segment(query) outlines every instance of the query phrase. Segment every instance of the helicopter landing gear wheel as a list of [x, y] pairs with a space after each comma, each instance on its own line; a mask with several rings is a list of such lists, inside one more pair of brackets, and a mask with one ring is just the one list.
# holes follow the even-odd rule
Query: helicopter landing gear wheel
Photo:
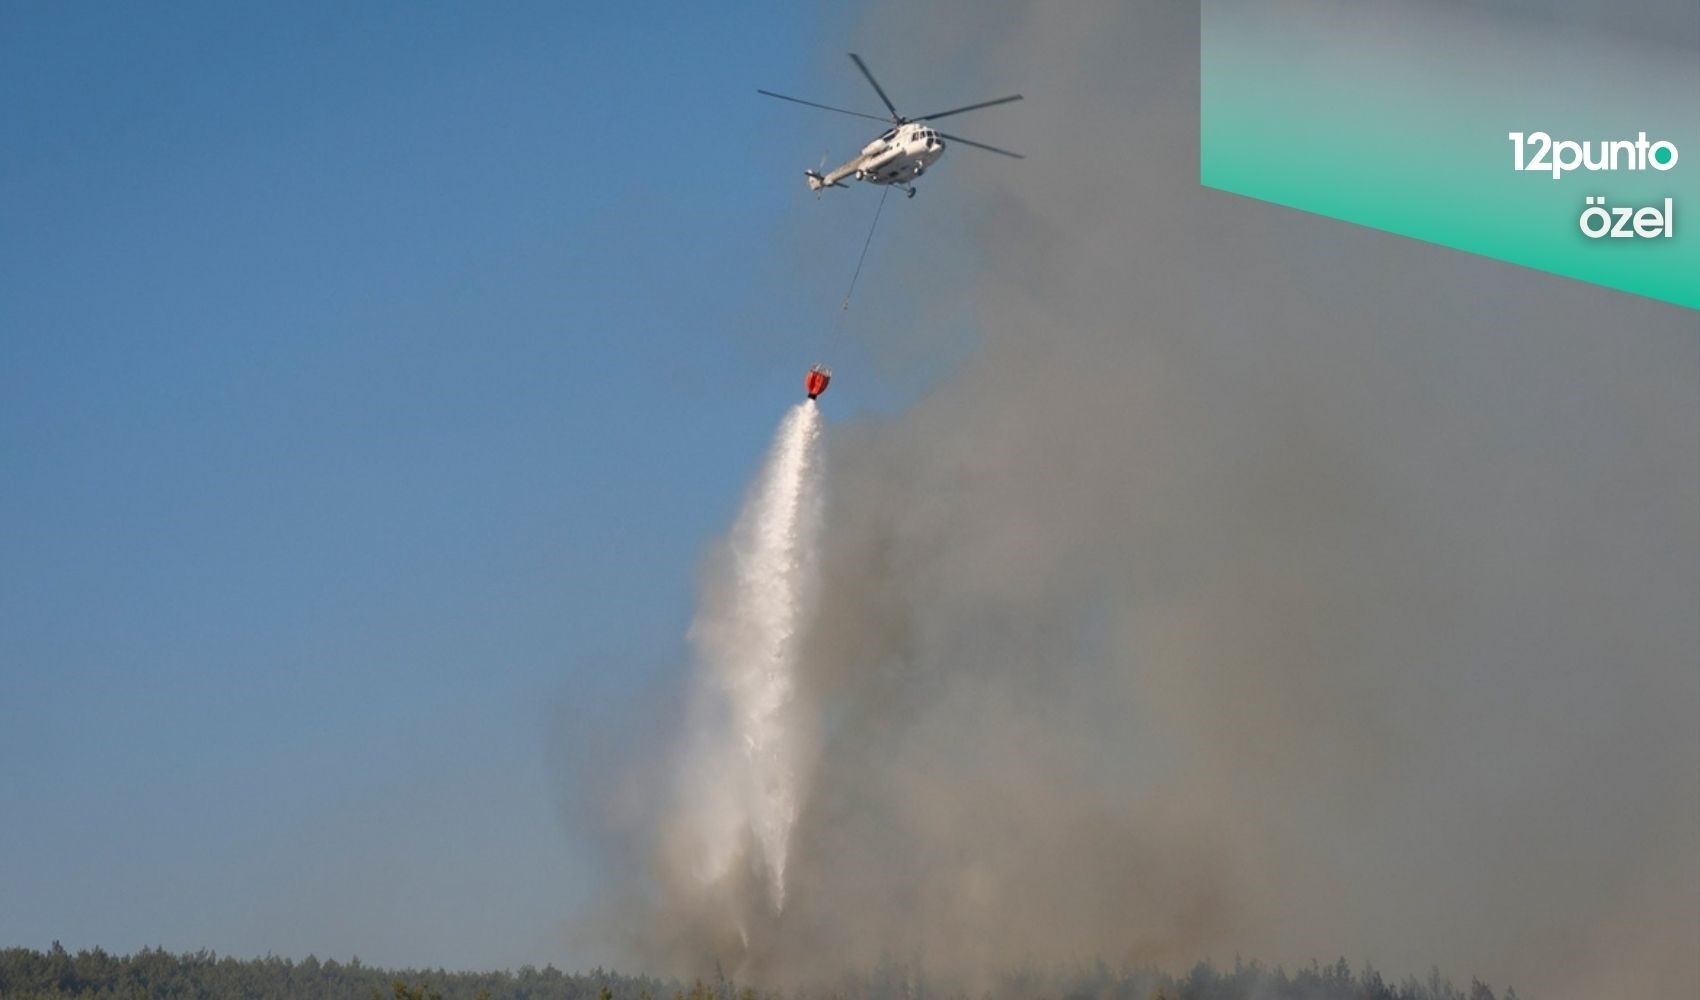
[[915, 196], [917, 192], [915, 188], [911, 187], [906, 189], [906, 197], [911, 199]]

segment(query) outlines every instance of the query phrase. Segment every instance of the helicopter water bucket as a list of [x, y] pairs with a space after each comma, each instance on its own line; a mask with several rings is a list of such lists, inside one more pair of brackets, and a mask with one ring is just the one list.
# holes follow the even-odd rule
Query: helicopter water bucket
[[809, 399], [813, 400], [818, 398], [828, 387], [831, 377], [831, 371], [823, 365], [815, 364], [805, 376], [804, 386]]

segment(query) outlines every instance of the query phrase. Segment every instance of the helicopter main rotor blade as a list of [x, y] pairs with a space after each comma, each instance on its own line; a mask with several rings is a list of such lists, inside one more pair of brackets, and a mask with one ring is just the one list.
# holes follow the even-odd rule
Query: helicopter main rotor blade
[[757, 93], [767, 96], [822, 109], [886, 123], [887, 119], [877, 116], [835, 107], [784, 95], [758, 88]]
[[996, 147], [940, 132], [939, 136], [948, 141], [978, 148], [1016, 159], [1025, 159], [1024, 155]]
[[1017, 101], [1024, 100], [1023, 95], [1017, 94], [982, 102], [942, 112], [934, 113], [917, 117], [913, 121], [929, 121], [987, 107]]
[[892, 120], [897, 121], [903, 121], [902, 117], [863, 61], [856, 53], [849, 53], [850, 57], [875, 90], [891, 114]]

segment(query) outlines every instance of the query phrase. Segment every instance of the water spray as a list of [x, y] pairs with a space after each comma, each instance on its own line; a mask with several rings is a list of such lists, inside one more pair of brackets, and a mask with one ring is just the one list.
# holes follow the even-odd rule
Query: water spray
[[800, 783], [809, 750], [796, 681], [800, 638], [814, 607], [820, 500], [820, 412], [812, 398], [793, 407], [782, 420], [763, 467], [734, 524], [722, 560], [711, 573], [689, 635], [695, 654], [699, 696], [705, 703], [693, 723], [693, 741], [683, 783], [682, 821], [692, 832], [697, 854], [689, 865], [705, 890], [728, 886], [741, 859], [766, 887], [775, 912], [784, 907], [786, 853], [801, 801]]

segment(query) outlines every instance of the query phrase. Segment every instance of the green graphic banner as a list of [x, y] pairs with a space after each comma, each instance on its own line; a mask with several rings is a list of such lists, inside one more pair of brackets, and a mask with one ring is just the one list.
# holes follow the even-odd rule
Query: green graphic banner
[[1450, 4], [1316, 0], [1203, 0], [1201, 48], [1201, 183], [1216, 188], [1686, 306], [1700, 310], [1700, 56], [1695, 39], [1648, 40], [1580, 30], [1543, 16], [1518, 16]]

